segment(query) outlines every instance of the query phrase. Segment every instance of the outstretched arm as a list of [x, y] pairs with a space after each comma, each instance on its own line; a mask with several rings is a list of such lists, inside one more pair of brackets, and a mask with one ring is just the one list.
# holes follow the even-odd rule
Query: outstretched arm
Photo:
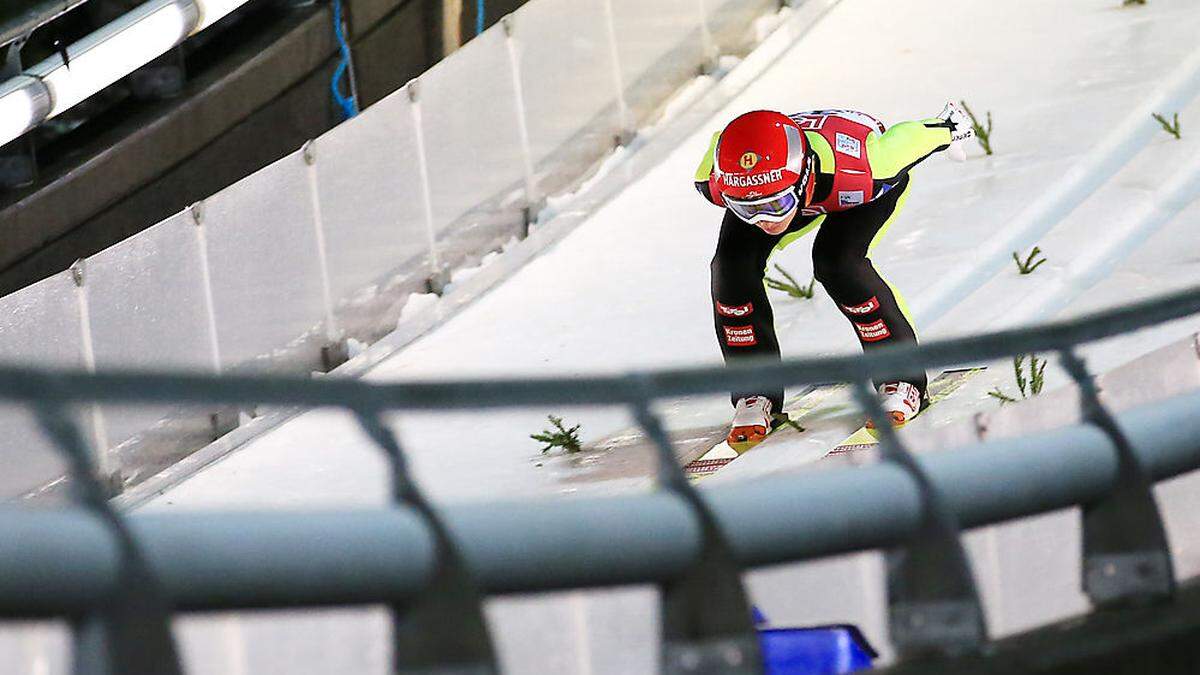
[[941, 114], [937, 117], [899, 123], [880, 135], [872, 134], [867, 141], [867, 150], [873, 176], [877, 180], [887, 180], [897, 178], [935, 152], [949, 149], [948, 156], [954, 161], [963, 162], [966, 158], [964, 142], [975, 136], [974, 126], [967, 113], [957, 104], [952, 101], [947, 103]]
[[867, 141], [867, 152], [874, 180], [886, 180], [897, 178], [934, 153], [948, 148], [952, 141], [951, 129], [947, 121], [940, 118], [929, 118], [921, 120], [901, 122], [891, 127], [882, 135], [872, 134]]

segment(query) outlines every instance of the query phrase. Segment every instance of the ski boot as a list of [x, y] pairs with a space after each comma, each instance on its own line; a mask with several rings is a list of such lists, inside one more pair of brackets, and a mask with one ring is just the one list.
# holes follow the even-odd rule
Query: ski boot
[[[888, 382], [880, 386], [881, 406], [895, 428], [901, 427], [916, 416], [924, 407], [924, 398], [921, 391], [914, 385], [906, 382]], [[868, 420], [865, 428], [875, 429], [873, 422]]]
[[764, 396], [754, 396], [738, 399], [732, 423], [732, 427], [726, 439], [729, 446], [740, 455], [762, 442], [773, 430], [787, 421], [786, 414], [772, 414], [772, 402]]

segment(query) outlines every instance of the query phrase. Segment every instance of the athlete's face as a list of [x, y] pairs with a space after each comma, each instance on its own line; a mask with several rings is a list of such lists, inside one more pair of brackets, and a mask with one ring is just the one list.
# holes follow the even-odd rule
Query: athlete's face
[[791, 224], [798, 213], [798, 208], [782, 220], [778, 222], [761, 221], [756, 225], [766, 233], [770, 235], [777, 235], [786, 231]]

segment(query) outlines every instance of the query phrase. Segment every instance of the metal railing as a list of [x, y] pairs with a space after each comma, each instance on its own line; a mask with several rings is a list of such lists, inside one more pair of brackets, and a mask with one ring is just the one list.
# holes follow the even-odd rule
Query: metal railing
[[[4, 111], [3, 123], [0, 127], [0, 145], [10, 142], [47, 120], [63, 112], [148, 63], [243, 5], [248, 0], [150, 0], [66, 47], [61, 52], [20, 73], [4, 72], [5, 81], [0, 84], [0, 106]], [[60, 2], [37, 8], [25, 20], [4, 26], [6, 39], [19, 51], [23, 42], [33, 30], [83, 2]]]
[[[1076, 346], [1200, 312], [1199, 288], [1063, 322], [909, 347], [880, 349], [864, 355], [598, 377], [389, 383], [280, 377], [60, 372], [0, 366], [0, 399], [28, 405], [70, 462], [75, 508], [45, 512], [9, 510], [0, 515], [0, 614], [11, 617], [64, 615], [72, 618], [77, 672], [166, 673], [181, 671], [168, 623], [172, 611], [380, 603], [391, 605], [396, 673], [462, 668], [453, 672], [496, 672], [497, 664], [480, 601], [487, 594], [649, 582], [661, 589], [664, 673], [761, 673], [761, 658], [741, 577], [744, 567], [881, 547], [887, 549], [889, 629], [900, 657], [978, 651], [988, 640], [981, 601], [961, 541], [962, 529], [1080, 504], [1082, 508], [1083, 588], [1096, 607], [1170, 600], [1176, 583], [1160, 515], [1151, 490], [1154, 481], [1199, 468], [1200, 394], [1189, 394], [1114, 418], [1101, 403]], [[882, 462], [868, 467], [805, 474], [698, 492], [684, 476], [652, 404], [658, 398], [761, 386], [849, 382], [869, 419], [886, 419], [867, 381], [874, 374], [984, 360], [1033, 351], [1055, 351], [1080, 389], [1084, 423], [1030, 439], [1010, 439], [916, 459], [886, 423], [879, 423]], [[391, 462], [391, 509], [307, 514], [260, 513], [121, 515], [107, 502], [70, 407], [95, 401], [294, 404], [347, 409]], [[658, 490], [636, 496], [434, 508], [410, 476], [401, 445], [382, 417], [386, 411], [502, 408], [538, 404], [626, 404], [657, 449]], [[1022, 485], [1020, 491], [988, 489], [996, 485]]]

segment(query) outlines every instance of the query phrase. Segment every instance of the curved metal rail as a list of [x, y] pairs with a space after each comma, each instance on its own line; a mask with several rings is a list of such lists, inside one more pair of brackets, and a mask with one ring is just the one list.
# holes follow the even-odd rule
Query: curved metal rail
[[[393, 607], [398, 672], [417, 672], [440, 664], [491, 673], [497, 666], [480, 606], [480, 594], [642, 582], [659, 584], [663, 606], [663, 667], [666, 672], [756, 673], [761, 655], [744, 611], [749, 606], [739, 580], [741, 568], [881, 547], [890, 555], [888, 597], [892, 639], [902, 657], [978, 650], [987, 640], [981, 605], [961, 542], [961, 529], [1082, 504], [1083, 584], [1097, 607], [1169, 601], [1174, 591], [1172, 564], [1150, 482], [1199, 468], [1200, 394], [1184, 395], [1115, 417], [1103, 407], [1075, 345], [1200, 312], [1199, 288], [1053, 324], [850, 356], [728, 368], [699, 368], [603, 377], [374, 384], [357, 380], [48, 371], [0, 366], [0, 399], [27, 404], [73, 464], [81, 508], [48, 513], [0, 512], [0, 615], [18, 616], [55, 614], [76, 617], [76, 651], [85, 663], [105, 663], [110, 672], [145, 673], [171, 671], [176, 658], [163, 607], [189, 610], [387, 602]], [[1083, 395], [1084, 423], [1032, 438], [998, 440], [918, 459], [891, 433], [882, 438], [884, 460], [875, 466], [763, 480], [698, 493], [683, 480], [650, 403], [657, 398], [769, 384], [852, 382], [869, 417], [882, 415], [864, 383], [872, 374], [1058, 349]], [[68, 421], [70, 406], [93, 401], [290, 404], [350, 409], [390, 460], [394, 503], [386, 510], [308, 514], [140, 515], [124, 519], [102, 501], [77, 429]], [[538, 404], [629, 404], [643, 429], [659, 443], [659, 491], [618, 498], [432, 508], [409, 476], [400, 446], [380, 417], [385, 411], [511, 407]]]

